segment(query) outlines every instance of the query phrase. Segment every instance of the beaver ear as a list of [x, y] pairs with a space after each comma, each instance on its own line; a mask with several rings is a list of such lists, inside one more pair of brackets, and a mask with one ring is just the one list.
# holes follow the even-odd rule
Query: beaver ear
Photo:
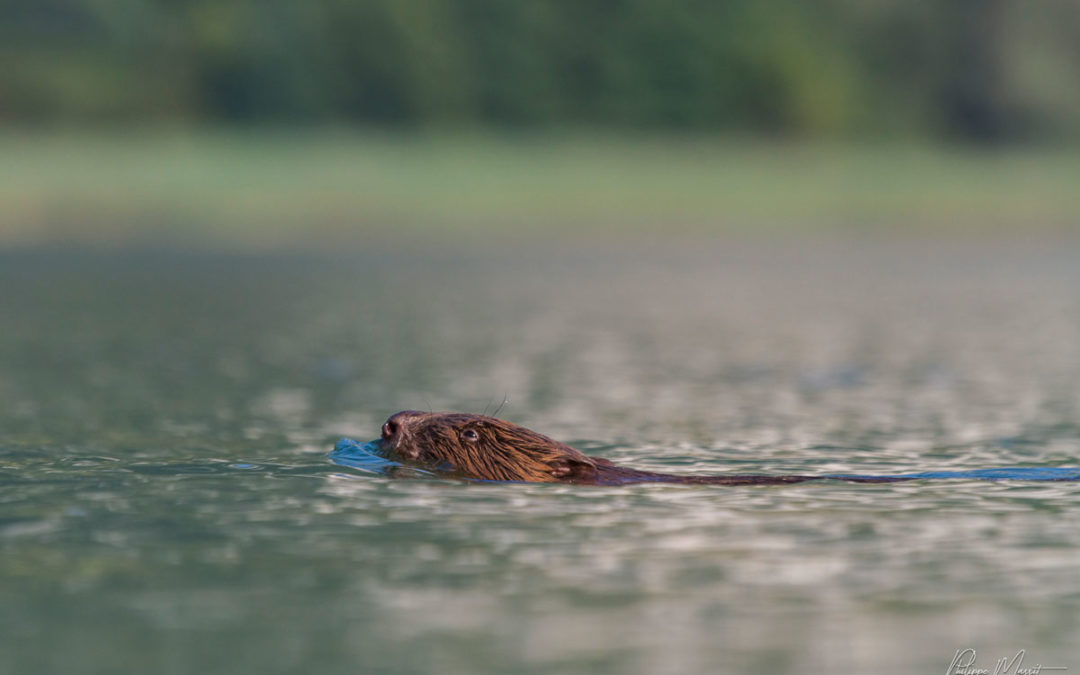
[[597, 472], [595, 464], [590, 461], [585, 461], [573, 458], [560, 458], [551, 464], [550, 474], [557, 480], [571, 482], [587, 482], [595, 480]]

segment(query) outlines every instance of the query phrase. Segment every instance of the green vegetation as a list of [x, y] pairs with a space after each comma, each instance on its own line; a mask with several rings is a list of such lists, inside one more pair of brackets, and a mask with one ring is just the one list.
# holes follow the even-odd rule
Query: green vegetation
[[891, 144], [863, 145], [739, 142], [704, 136], [619, 138], [578, 135], [490, 136], [431, 136], [341, 133], [281, 134], [168, 134], [114, 135], [0, 135], [0, 245], [54, 241], [179, 243], [243, 247], [320, 246], [368, 242], [371, 238], [554, 237], [571, 233], [636, 233], [791, 232], [841, 228], [857, 231], [984, 231], [1075, 228], [1080, 206], [1080, 158], [1074, 153], [1027, 149], [994, 151]]
[[950, 2], [899, 0], [531, 0], [305, 0], [7, 0], [0, 5], [0, 120], [22, 124], [127, 124], [133, 122], [339, 124], [408, 128], [497, 126], [515, 128], [602, 127], [839, 136], [895, 134], [988, 140], [1075, 137], [1080, 126], [1080, 11], [1075, 0], [958, 0]]
[[831, 0], [443, 0], [5, 0], [0, 12], [0, 246], [51, 241], [244, 247], [329, 246], [387, 238], [551, 237], [573, 233], [671, 233], [925, 230], [1074, 229], [1080, 208], [1080, 87], [1080, 6], [1073, 0], [958, 0], [954, 2]]

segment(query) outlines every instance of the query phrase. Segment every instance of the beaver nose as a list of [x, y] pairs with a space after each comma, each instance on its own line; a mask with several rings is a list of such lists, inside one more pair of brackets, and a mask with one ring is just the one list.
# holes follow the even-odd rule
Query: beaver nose
[[391, 440], [397, 433], [399, 429], [398, 423], [392, 420], [389, 420], [382, 425], [381, 436], [382, 440]]
[[417, 411], [407, 410], [392, 415], [383, 425], [381, 435], [382, 439], [389, 441], [399, 434], [404, 426], [405, 426], [412, 420], [423, 415], [423, 413]]

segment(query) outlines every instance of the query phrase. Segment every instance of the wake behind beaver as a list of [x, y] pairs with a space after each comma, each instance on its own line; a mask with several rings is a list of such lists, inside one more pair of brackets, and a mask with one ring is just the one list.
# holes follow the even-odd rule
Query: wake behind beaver
[[838, 480], [857, 483], [887, 483], [936, 478], [967, 478], [987, 480], [1014, 479], [1048, 481], [1080, 481], [1080, 468], [1058, 467], [1029, 467], [955, 471], [924, 472], [890, 476], [847, 474], [811, 475], [759, 475], [747, 474], [695, 476], [650, 472], [617, 465], [606, 459], [589, 456], [573, 448], [527, 428], [496, 418], [477, 414], [446, 412], [429, 413], [407, 410], [395, 414], [384, 423], [380, 439], [364, 445], [344, 438], [331, 456], [337, 463], [382, 472], [402, 465], [420, 473], [478, 481], [561, 483], [584, 485], [617, 485], [648, 483], [729, 485], [781, 485], [820, 480]]

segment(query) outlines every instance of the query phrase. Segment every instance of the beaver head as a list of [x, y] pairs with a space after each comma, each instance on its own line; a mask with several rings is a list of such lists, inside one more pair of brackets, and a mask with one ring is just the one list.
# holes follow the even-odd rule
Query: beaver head
[[401, 461], [430, 467], [469, 478], [484, 480], [536, 482], [589, 482], [596, 479], [596, 460], [566, 445], [523, 427], [495, 418], [482, 415], [443, 412], [427, 413], [408, 410], [392, 415], [382, 427], [381, 446], [388, 456]]

